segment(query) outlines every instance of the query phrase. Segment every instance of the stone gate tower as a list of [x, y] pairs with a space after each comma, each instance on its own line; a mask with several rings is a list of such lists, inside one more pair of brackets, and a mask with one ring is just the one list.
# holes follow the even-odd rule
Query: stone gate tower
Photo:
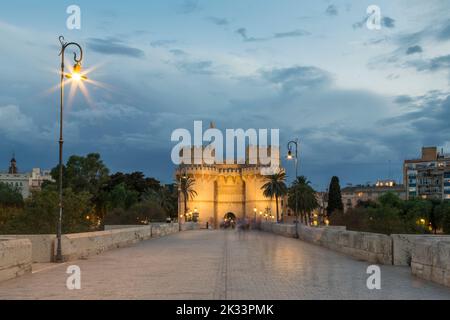
[[[222, 221], [228, 216], [233, 216], [238, 219], [240, 218], [257, 219], [271, 219], [270, 215], [276, 216], [276, 208], [275, 199], [265, 198], [261, 189], [265, 182], [266, 176], [262, 174], [262, 169], [267, 169], [267, 166], [256, 164], [249, 164], [247, 150], [247, 158], [244, 164], [212, 164], [214, 165], [200, 164], [195, 165], [189, 164], [182, 164], [176, 169], [175, 176], [178, 182], [184, 177], [189, 177], [195, 179], [194, 189], [197, 194], [193, 199], [187, 199], [187, 208], [185, 208], [183, 194], [179, 192], [178, 206], [179, 216], [183, 216], [187, 212], [198, 215], [199, 222], [204, 223], [208, 222], [212, 226], [217, 228]], [[283, 207], [280, 202], [279, 209], [281, 215], [281, 208]], [[264, 215], [268, 214], [268, 218]]]

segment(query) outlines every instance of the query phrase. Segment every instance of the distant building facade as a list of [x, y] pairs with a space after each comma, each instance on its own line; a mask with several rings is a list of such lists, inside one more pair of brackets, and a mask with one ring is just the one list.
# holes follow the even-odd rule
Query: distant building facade
[[442, 149], [440, 153], [436, 147], [424, 147], [422, 150], [422, 154], [420, 159], [405, 160], [404, 165], [404, 180], [407, 190], [407, 198], [410, 199], [414, 198], [433, 199], [443, 199], [450, 200], [450, 154], [444, 154]]
[[366, 202], [370, 201], [377, 202], [379, 197], [389, 192], [397, 194], [401, 199], [405, 200], [407, 196], [406, 194], [406, 190], [404, 185], [399, 185], [393, 180], [380, 180], [374, 185], [362, 185], [346, 187], [341, 190], [342, 197], [342, 201], [344, 206], [344, 212], [347, 212], [349, 209], [354, 208], [361, 202]]
[[31, 173], [19, 173], [19, 170], [17, 166], [17, 162], [14, 156], [13, 156], [10, 162], [9, 170], [5, 173], [0, 173], [0, 182], [8, 185], [19, 190], [22, 195], [24, 199], [28, 198], [33, 190], [40, 190], [42, 185], [46, 181], [53, 181], [49, 170], [42, 170], [38, 168], [34, 168]]

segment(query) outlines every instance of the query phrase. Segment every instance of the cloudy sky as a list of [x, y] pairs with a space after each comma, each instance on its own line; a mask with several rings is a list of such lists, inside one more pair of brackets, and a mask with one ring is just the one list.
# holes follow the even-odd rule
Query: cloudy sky
[[[339, 175], [342, 185], [373, 182], [380, 178], [402, 179], [401, 166], [403, 159], [418, 156], [422, 145], [435, 145], [450, 150], [450, 17], [450, 2], [446, 0], [379, 0], [375, 1], [325, 0], [312, 1], [290, 0], [235, 0], [94, 1], [29, 1], [17, 0], [3, 3], [0, 13], [0, 169], [5, 171], [14, 150], [21, 170], [53, 167], [57, 161], [58, 93], [54, 89], [58, 82], [58, 36], [62, 34], [67, 40], [79, 42], [85, 49], [84, 68], [93, 69], [88, 76], [98, 84], [88, 84], [89, 99], [78, 92], [67, 108], [65, 133], [66, 137], [65, 155], [99, 152], [112, 171], [142, 171], [165, 182], [171, 182], [173, 167], [170, 160], [172, 130], [179, 128], [193, 129], [193, 120], [202, 120], [206, 126], [213, 120], [219, 128], [279, 128], [282, 147], [295, 136], [301, 139], [301, 173], [307, 175], [317, 188], [324, 189], [332, 175]], [[73, 3], [81, 8], [81, 30], [66, 29], [67, 7]], [[381, 8], [381, 30], [368, 30], [366, 9], [373, 3]], [[292, 163], [287, 163], [288, 175], [293, 176]]]

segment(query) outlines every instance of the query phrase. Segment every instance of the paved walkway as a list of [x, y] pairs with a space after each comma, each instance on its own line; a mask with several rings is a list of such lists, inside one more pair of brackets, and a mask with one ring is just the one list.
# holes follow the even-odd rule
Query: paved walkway
[[[412, 277], [408, 267], [382, 266], [382, 290], [367, 290], [366, 284], [368, 263], [358, 261], [323, 248], [296, 240], [261, 232], [250, 232], [242, 236], [233, 231], [202, 231], [185, 232], [167, 237], [143, 242], [132, 247], [113, 250], [98, 256], [64, 265], [46, 266], [35, 273], [0, 284], [0, 299], [271, 299], [450, 299], [450, 289]], [[65, 272], [69, 265], [78, 265], [82, 272], [82, 290], [69, 291], [65, 284], [68, 276]]]

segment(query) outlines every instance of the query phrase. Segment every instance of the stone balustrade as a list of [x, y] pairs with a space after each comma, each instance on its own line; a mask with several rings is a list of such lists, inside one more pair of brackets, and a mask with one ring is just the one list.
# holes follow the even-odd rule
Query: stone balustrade
[[26, 239], [30, 241], [32, 246], [32, 263], [47, 263], [53, 261], [53, 255], [56, 238], [56, 235], [11, 235], [6, 238], [15, 239]]
[[62, 249], [64, 261], [77, 260], [75, 259], [86, 258], [92, 255], [96, 255], [108, 250], [128, 246], [151, 238], [155, 238], [178, 232], [179, 228], [178, 224], [162, 224], [152, 224], [144, 226], [138, 226], [134, 227], [130, 226], [123, 228], [97, 232], [63, 235], [62, 240]]
[[198, 230], [202, 228], [202, 225], [200, 223], [190, 222], [186, 222], [181, 224], [181, 231]]
[[412, 251], [412, 256], [411, 267], [413, 275], [428, 280], [450, 287], [450, 240], [443, 240], [429, 239], [422, 241], [416, 241], [416, 242]]
[[424, 241], [450, 241], [450, 235], [428, 235], [406, 234], [392, 234], [391, 236], [393, 240], [393, 265], [411, 266], [412, 254], [417, 243], [421, 243]]
[[[311, 227], [299, 224], [298, 229], [299, 238], [304, 241], [319, 245], [327, 248], [336, 251], [349, 255], [357, 259], [367, 261], [373, 263], [388, 264], [392, 264], [392, 239], [388, 235], [350, 231], [345, 230], [345, 227]], [[263, 222], [260, 227], [264, 231], [268, 231], [288, 237], [295, 237], [295, 225], [279, 224]]]
[[23, 275], [27, 273], [31, 273], [32, 267], [32, 245], [30, 241], [25, 239], [0, 238], [0, 282], [14, 278]]
[[[163, 236], [178, 232], [179, 228], [179, 224], [155, 223], [144, 226], [105, 226], [106, 231], [62, 235], [62, 250], [65, 261], [73, 260], [81, 258], [85, 258], [91, 255], [98, 254], [107, 250], [127, 246], [140, 241]], [[6, 239], [15, 240], [26, 239], [31, 245], [31, 263], [45, 263], [52, 262], [54, 258], [56, 250], [56, 235], [13, 235], [3, 237]], [[2, 263], [2, 259], [0, 255], [0, 266]]]

